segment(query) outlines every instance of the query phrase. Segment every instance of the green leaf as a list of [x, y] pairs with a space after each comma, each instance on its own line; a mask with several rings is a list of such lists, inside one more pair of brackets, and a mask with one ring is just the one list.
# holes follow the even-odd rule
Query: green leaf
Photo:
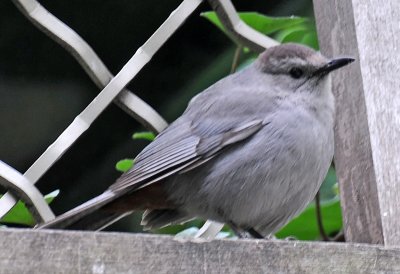
[[119, 161], [118, 161], [115, 166], [116, 170], [122, 172], [127, 172], [134, 164], [134, 160], [132, 159], [124, 159]]
[[309, 21], [309, 19], [301, 17], [289, 16], [291, 17], [271, 17], [267, 16], [254, 12], [243, 12], [239, 13], [239, 17], [247, 24], [254, 29], [266, 35], [269, 35], [280, 30], [284, 29], [301, 24]]
[[[254, 12], [242, 12], [238, 15], [244, 22], [254, 29], [266, 35], [274, 36], [273, 38], [282, 43], [294, 42], [304, 44], [318, 50], [318, 42], [315, 27], [312, 21], [307, 18], [301, 17], [270, 17]], [[215, 12], [205, 12], [200, 15], [210, 21], [231, 38], [232, 38], [226, 31], [224, 27], [219, 20]]]
[[59, 195], [60, 191], [61, 190], [56, 189], [58, 190], [55, 190], [52, 192], [44, 196], [44, 198], [47, 203], [48, 204], [49, 204]]
[[[308, 21], [307, 18], [291, 16], [292, 17], [271, 17], [255, 12], [239, 12], [239, 17], [247, 24], [254, 29], [266, 35], [268, 35], [283, 29], [303, 23]], [[224, 32], [226, 32], [224, 26], [222, 25], [215, 12], [205, 12], [200, 15], [207, 19], [215, 25]]]
[[285, 35], [281, 41], [279, 42], [284, 43], [290, 43], [290, 42], [294, 43], [302, 41], [302, 40], [307, 33], [307, 30], [303, 29], [297, 29], [293, 30], [290, 30], [290, 33], [285, 34]]
[[31, 214], [22, 201], [18, 201], [16, 205], [0, 220], [1, 223], [18, 224], [20, 225], [33, 226], [35, 223], [34, 219]]
[[144, 140], [153, 141], [155, 138], [156, 137], [154, 133], [152, 132], [137, 132], [132, 135], [132, 138], [136, 140], [140, 139]]
[[284, 29], [278, 32], [274, 37], [278, 42], [282, 43], [286, 40], [289, 40], [285, 37], [289, 36], [289, 38], [292, 34], [293, 33], [301, 31], [305, 31], [305, 29], [306, 29], [304, 25], [299, 25], [297, 26], [296, 26]]
[[[320, 235], [317, 224], [315, 209], [315, 203], [311, 203], [300, 215], [295, 218], [290, 222], [275, 235], [277, 238], [281, 238], [294, 237], [300, 240], [314, 240], [318, 239]], [[324, 229], [327, 235], [340, 231], [342, 227], [342, 221], [340, 205], [338, 196], [332, 200], [321, 203], [321, 211], [323, 222]]]
[[319, 49], [319, 46], [317, 34], [316, 30], [314, 29], [315, 30], [308, 32], [310, 33], [305, 34], [300, 43], [304, 45], [308, 45], [308, 46], [317, 50]]
[[315, 49], [318, 49], [318, 41], [316, 32], [315, 27], [311, 24], [309, 23], [305, 23], [307, 24], [302, 24], [291, 27], [283, 30], [277, 33], [274, 37], [275, 39], [281, 43], [290, 43], [288, 42], [297, 43], [307, 45]]
[[224, 32], [226, 32], [225, 31], [224, 27], [217, 16], [215, 12], [211, 11], [207, 11], [209, 12], [204, 12], [200, 14], [200, 16], [205, 18], [209, 20], [209, 21], [215, 25], [221, 30]]
[[[18, 201], [16, 205], [0, 220], [1, 223], [17, 224], [20, 225], [31, 226], [35, 225], [35, 221], [30, 212], [22, 201]], [[52, 201], [53, 201], [55, 197], [57, 197], [60, 192], [59, 190], [56, 190], [44, 196], [44, 198], [49, 205]]]

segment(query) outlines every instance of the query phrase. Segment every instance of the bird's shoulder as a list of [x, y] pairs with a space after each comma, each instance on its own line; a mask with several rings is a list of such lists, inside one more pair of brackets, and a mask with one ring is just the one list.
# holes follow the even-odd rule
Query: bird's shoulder
[[240, 121], [241, 118], [254, 117], [260, 118], [267, 116], [277, 108], [278, 108], [282, 100], [282, 96], [268, 90], [268, 86], [263, 89], [255, 89], [249, 86], [243, 85], [224, 85], [223, 83], [217, 82], [217, 83], [197, 95], [189, 102], [188, 106], [183, 115], [194, 122], [194, 123], [203, 121], [211, 118], [215, 119], [228, 116]]

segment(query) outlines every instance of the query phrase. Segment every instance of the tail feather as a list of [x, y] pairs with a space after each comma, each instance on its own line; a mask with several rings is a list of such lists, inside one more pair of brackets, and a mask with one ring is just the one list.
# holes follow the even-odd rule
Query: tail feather
[[[113, 202], [121, 196], [114, 193], [115, 192], [107, 191], [102, 194], [63, 214], [48, 222], [39, 225], [34, 228], [39, 229], [62, 229], [85, 230], [90, 230], [94, 231], [101, 230], [122, 218], [132, 213], [134, 209], [140, 209], [135, 203], [131, 203], [128, 208], [122, 207], [118, 209]], [[188, 216], [186, 212], [181, 211], [177, 209], [153, 209], [146, 211], [142, 219], [142, 225], [144, 225], [144, 230], [146, 230], [163, 227], [172, 224], [179, 224], [190, 220], [193, 218]], [[145, 203], [145, 200], [137, 198], [133, 201]], [[146, 195], [142, 195], [140, 196], [146, 199]], [[114, 211], [116, 207], [118, 211]]]
[[124, 213], [116, 212], [108, 212], [100, 209], [93, 212], [85, 217], [67, 227], [68, 229], [77, 230], [83, 230], [98, 231], [102, 230], [107, 227], [124, 217], [133, 213], [133, 211]]
[[[67, 228], [80, 229], [98, 229], [98, 227], [104, 227], [105, 223], [110, 223], [112, 218], [118, 220], [121, 213], [113, 213], [101, 212], [97, 210], [114, 200], [116, 196], [113, 192], [107, 191], [102, 194], [69, 211], [65, 213], [46, 223], [37, 226], [36, 229], [51, 228], [63, 229]], [[102, 222], [101, 217], [105, 218]], [[92, 220], [93, 224], [90, 223]]]

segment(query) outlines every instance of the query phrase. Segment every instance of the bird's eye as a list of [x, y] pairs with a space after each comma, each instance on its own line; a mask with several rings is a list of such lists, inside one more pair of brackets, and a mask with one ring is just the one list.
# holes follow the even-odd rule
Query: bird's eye
[[292, 68], [289, 72], [292, 78], [298, 79], [303, 76], [304, 73], [302, 69], [295, 67], [296, 68]]

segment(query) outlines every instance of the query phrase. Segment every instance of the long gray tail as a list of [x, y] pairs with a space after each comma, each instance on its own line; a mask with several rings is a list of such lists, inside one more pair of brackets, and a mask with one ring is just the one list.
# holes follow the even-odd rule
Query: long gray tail
[[48, 222], [37, 226], [36, 229], [52, 228], [59, 229], [91, 230], [100, 230], [111, 224], [132, 212], [124, 213], [126, 214], [108, 212], [100, 210], [99, 209], [107, 204], [111, 202], [116, 198], [115, 194], [109, 191], [107, 191], [102, 194], [69, 211], [63, 214]]

